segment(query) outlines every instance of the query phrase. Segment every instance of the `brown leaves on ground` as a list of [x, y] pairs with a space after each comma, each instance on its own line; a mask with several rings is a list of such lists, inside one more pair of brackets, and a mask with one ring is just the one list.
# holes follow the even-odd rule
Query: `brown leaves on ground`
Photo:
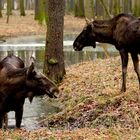
[[[46, 35], [47, 28], [46, 25], [40, 25], [38, 21], [36, 20], [34, 20], [34, 11], [26, 11], [26, 16], [20, 16], [20, 12], [17, 10], [13, 10], [12, 13], [9, 18], [9, 23], [6, 23], [7, 19], [7, 15], [4, 13], [7, 11], [3, 11], [3, 16], [4, 17], [0, 18], [0, 37], [16, 37], [26, 35]], [[67, 34], [72, 34], [79, 33], [82, 29], [85, 23], [84, 19], [76, 18], [72, 16], [68, 15], [67, 14], [64, 18], [64, 33]]]
[[44, 123], [48, 126], [52, 126], [56, 129], [51, 129], [43, 128], [38, 130], [30, 131], [4, 131], [6, 132], [1, 131], [0, 134], [1, 138], [17, 139], [40, 140], [38, 139], [58, 140], [66, 139], [75, 140], [86, 140], [109, 139], [115, 140], [119, 139], [126, 140], [139, 139], [140, 137], [140, 96], [138, 86], [138, 81], [132, 65], [132, 61], [129, 62], [128, 70], [127, 83], [127, 93], [120, 93], [121, 79], [121, 64], [120, 57], [114, 57], [116, 58], [103, 59], [105, 60], [99, 59], [93, 61], [80, 63], [72, 66], [67, 69], [67, 73], [63, 81], [60, 86], [60, 89], [62, 94], [59, 100], [61, 101], [64, 106], [63, 111], [57, 114], [52, 115], [46, 119]]
[[72, 131], [70, 130], [63, 130], [51, 131], [45, 128], [43, 128], [39, 130], [30, 131], [22, 130], [14, 130], [12, 131], [8, 130], [4, 131], [0, 130], [0, 139], [3, 140], [104, 140], [128, 140], [139, 139], [140, 134], [140, 130], [138, 129], [139, 130], [132, 129], [132, 130], [125, 128], [118, 127], [114, 127], [114, 128], [107, 129], [101, 128], [102, 129], [86, 128], [76, 129]]
[[0, 27], [1, 25], [0, 32], [0, 36], [5, 37], [14, 37], [24, 35], [34, 35], [45, 34], [46, 28], [47, 27], [42, 25], [42, 26], [38, 24], [38, 21], [35, 21], [34, 18], [33, 11], [28, 11], [26, 12], [26, 16], [21, 16], [19, 15], [19, 11], [13, 11], [12, 13], [14, 14], [10, 15], [9, 19], [9, 23], [6, 23], [7, 17], [8, 16], [4, 13], [3, 12], [3, 16], [4, 17], [0, 18]]
[[65, 106], [63, 112], [60, 113], [49, 118], [48, 124], [56, 128], [63, 127], [72, 130], [76, 128], [92, 127], [97, 129], [106, 128], [110, 128], [119, 126], [119, 127], [131, 129], [138, 129], [140, 125], [140, 96], [138, 86], [138, 82], [137, 77], [132, 64], [132, 61], [129, 62], [128, 70], [127, 83], [127, 90], [124, 94], [120, 92], [122, 80], [121, 77], [121, 62], [120, 57], [114, 57], [116, 58], [111, 58], [103, 60], [99, 59], [89, 62], [85, 62], [72, 66], [67, 69], [67, 73], [63, 81], [60, 86], [60, 90], [62, 91], [62, 95], [61, 99], [60, 99]]

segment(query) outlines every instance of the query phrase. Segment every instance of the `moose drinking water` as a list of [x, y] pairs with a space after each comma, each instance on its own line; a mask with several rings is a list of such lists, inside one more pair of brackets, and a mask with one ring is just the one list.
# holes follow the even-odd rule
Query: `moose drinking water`
[[24, 67], [24, 63], [20, 58], [13, 55], [9, 55], [0, 62], [0, 128], [2, 128], [3, 121], [5, 117], [7, 112], [11, 111], [15, 111], [16, 127], [19, 128], [20, 128], [22, 119], [23, 111], [23, 107], [25, 100], [25, 98], [29, 98], [29, 101], [32, 102], [33, 97], [36, 96], [47, 95], [52, 98], [56, 98], [56, 95], [59, 91], [56, 85], [44, 75], [36, 69], [33, 62], [31, 64], [29, 67]]
[[138, 78], [139, 84], [139, 89], [140, 87], [140, 76], [139, 65], [138, 54], [140, 54], [140, 19], [137, 18], [129, 14], [122, 14], [124, 13], [120, 14], [111, 19], [107, 20], [97, 20], [87, 23], [86, 27], [83, 30], [74, 41], [73, 46], [75, 51], [80, 51], [86, 46], [93, 46], [94, 49], [96, 46], [96, 42], [107, 43], [113, 44], [119, 52], [121, 57], [122, 65], [122, 86], [121, 91], [125, 92], [126, 90], [126, 77], [128, 61], [128, 53], [130, 53], [133, 61], [134, 68]]

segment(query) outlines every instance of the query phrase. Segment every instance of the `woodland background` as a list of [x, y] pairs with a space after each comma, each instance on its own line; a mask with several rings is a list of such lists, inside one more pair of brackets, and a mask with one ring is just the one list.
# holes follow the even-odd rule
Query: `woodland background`
[[[140, 96], [137, 79], [133, 69], [132, 61], [130, 60], [128, 71], [129, 71], [127, 82], [127, 89], [126, 93], [120, 93], [121, 77], [121, 64], [120, 57], [113, 57], [115, 58], [101, 59], [97, 59], [94, 61], [80, 63], [66, 68], [66, 74], [63, 80], [59, 85], [61, 96], [58, 100], [63, 106], [62, 111], [58, 113], [48, 116], [41, 121], [44, 127], [36, 130], [30, 131], [22, 129], [23, 130], [12, 130], [0, 131], [0, 139], [17, 140], [58, 140], [100, 140], [104, 139], [119, 140], [140, 140]], [[0, 32], [1, 37], [10, 37], [23, 35], [42, 34], [46, 35], [46, 24], [48, 20], [48, 13], [44, 12], [47, 5], [45, 0], [0, 0], [1, 7]], [[131, 13], [139, 17], [140, 13], [140, 0], [65, 0], [64, 34], [67, 28], [67, 33], [71, 31], [71, 26], [74, 32], [77, 28], [79, 33], [85, 25], [84, 17], [91, 19], [97, 19], [95, 18], [104, 19], [109, 18], [122, 12]]]

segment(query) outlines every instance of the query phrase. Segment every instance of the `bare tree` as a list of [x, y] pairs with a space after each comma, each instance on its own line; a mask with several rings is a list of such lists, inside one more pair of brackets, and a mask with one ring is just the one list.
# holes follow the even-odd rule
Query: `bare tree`
[[85, 16], [84, 5], [84, 0], [75, 0], [75, 17], [84, 17]]
[[61, 81], [65, 73], [64, 59], [63, 48], [63, 36], [64, 18], [64, 0], [47, 0], [47, 11], [48, 17], [47, 28], [46, 43], [45, 58], [44, 69], [44, 73], [51, 79], [57, 83]]
[[0, 19], [2, 16], [2, 1], [0, 0]]
[[11, 4], [12, 3], [11, 0], [7, 0], [7, 22], [6, 20], [7, 24], [9, 21], [9, 17], [12, 13], [12, 9]]
[[39, 0], [35, 0], [34, 3], [35, 1], [35, 20], [37, 20], [39, 15]]
[[25, 15], [24, 2], [24, 0], [20, 0], [20, 14], [21, 16], [25, 16]]

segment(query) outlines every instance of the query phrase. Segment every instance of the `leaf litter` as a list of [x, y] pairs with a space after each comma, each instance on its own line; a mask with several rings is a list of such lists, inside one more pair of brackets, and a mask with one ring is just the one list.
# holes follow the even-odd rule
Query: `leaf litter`
[[73, 65], [66, 69], [66, 74], [63, 81], [59, 86], [61, 92], [61, 96], [58, 100], [63, 104], [63, 111], [56, 114], [52, 114], [44, 120], [42, 124], [43, 128], [36, 130], [30, 131], [24, 130], [11, 132], [10, 130], [0, 132], [0, 136], [6, 138], [17, 138], [31, 140], [47, 139], [48, 140], [62, 140], [82, 140], [111, 139], [115, 140], [120, 139], [128, 139], [128, 140], [140, 138], [140, 96], [138, 86], [138, 80], [133, 68], [132, 61], [129, 61], [127, 80], [127, 90], [125, 93], [121, 93], [120, 90], [122, 80], [121, 79], [121, 62], [120, 57], [113, 57], [115, 58], [101, 59], [97, 59], [93, 61], [83, 62]]
[[140, 97], [137, 77], [132, 64], [131, 60], [129, 61], [127, 79], [127, 91], [124, 93], [120, 92], [122, 80], [121, 77], [122, 72], [121, 69], [121, 62], [120, 57], [113, 57], [115, 58], [102, 59], [98, 59], [93, 61], [83, 62], [72, 66], [67, 69], [67, 73], [63, 81], [59, 87], [62, 93], [60, 100], [61, 100], [64, 105], [64, 111], [55, 115], [50, 116], [46, 122], [50, 127], [54, 127], [56, 128], [61, 127], [72, 130], [78, 128], [85, 128], [85, 127], [98, 129], [102, 128], [110, 128], [114, 127], [119, 126], [123, 128], [135, 129], [139, 129], [140, 121]]

